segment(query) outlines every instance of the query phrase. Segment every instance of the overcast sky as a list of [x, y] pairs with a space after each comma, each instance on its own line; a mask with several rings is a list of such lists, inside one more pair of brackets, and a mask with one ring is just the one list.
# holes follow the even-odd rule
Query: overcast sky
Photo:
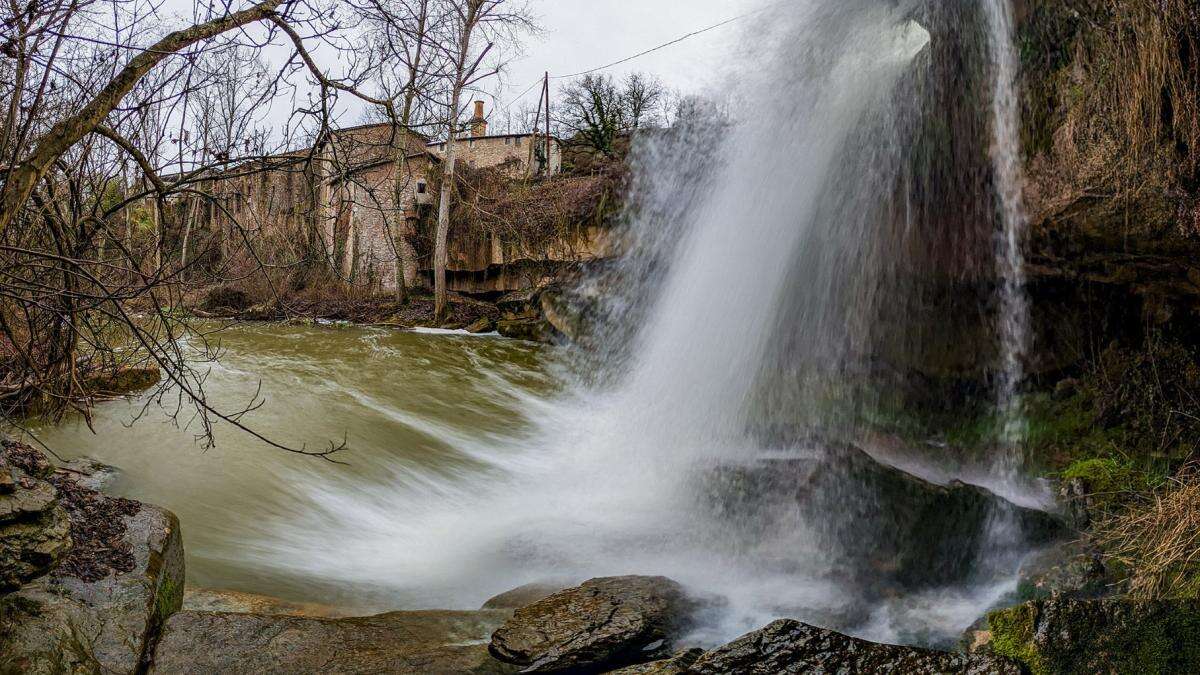
[[[760, 0], [533, 0], [532, 7], [543, 29], [542, 34], [529, 40], [525, 56], [512, 63], [500, 94], [500, 105], [506, 106], [547, 70], [554, 76], [575, 73], [619, 60], [703, 28], [728, 20], [760, 5]], [[732, 23], [608, 71], [618, 75], [632, 71], [644, 71], [655, 75], [670, 87], [690, 92], [702, 89], [712, 82], [714, 73], [720, 70], [740, 29], [740, 23]], [[537, 89], [525, 96], [533, 102]]]
[[[518, 110], [523, 102], [536, 107], [539, 86], [532, 86], [548, 70], [552, 76], [568, 75], [618, 61], [691, 33], [730, 20], [765, 4], [767, 0], [530, 0], [530, 6], [542, 30], [524, 41], [523, 54], [511, 61], [502, 77], [480, 87], [497, 95], [487, 101], [488, 115], [496, 125], [503, 124], [505, 109]], [[739, 20], [606, 71], [618, 77], [633, 71], [649, 72], [670, 88], [687, 94], [702, 91], [716, 82], [746, 22]], [[366, 106], [349, 96], [340, 99], [337, 123], [346, 126], [362, 122]], [[186, 23], [196, 0], [162, 0], [163, 16], [174, 18], [166, 23]], [[296, 101], [278, 101], [262, 114], [261, 122], [279, 129], [285, 124]], [[291, 52], [282, 42], [268, 50], [273, 60]], [[340, 71], [335, 57], [324, 65], [335, 76]], [[566, 81], [560, 79], [553, 82], [552, 97]], [[319, 49], [314, 55], [321, 62], [324, 56]]]

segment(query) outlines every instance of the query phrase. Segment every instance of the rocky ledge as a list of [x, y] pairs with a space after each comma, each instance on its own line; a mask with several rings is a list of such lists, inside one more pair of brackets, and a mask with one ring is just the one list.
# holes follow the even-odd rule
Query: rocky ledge
[[[278, 600], [229, 591], [193, 590], [183, 610], [183, 548], [177, 519], [162, 509], [101, 494], [95, 489], [113, 470], [93, 462], [77, 462], [56, 468], [29, 446], [6, 441], [0, 454], [0, 565], [6, 585], [0, 592], [0, 673], [227, 673], [231, 675], [310, 672], [369, 673], [618, 673], [625, 675], [824, 673], [960, 673], [965, 674], [1200, 673], [1199, 606], [1195, 601], [1134, 602], [1121, 599], [1088, 599], [1090, 584], [1073, 596], [1057, 595], [991, 614], [986, 630], [975, 631], [970, 652], [956, 653], [869, 642], [790, 619], [782, 619], [709, 651], [688, 642], [695, 617], [712, 606], [669, 578], [648, 576], [604, 577], [566, 588], [562, 582], [530, 584], [496, 596], [477, 611], [413, 611], [345, 618], [334, 608]], [[935, 493], [934, 503], [955, 502], [953, 487]], [[1052, 564], [1046, 585], [1057, 586], [1062, 571]]]
[[[55, 470], [40, 453], [25, 445], [5, 442], [2, 463], [53, 485], [57, 508], [65, 514], [70, 544], [39, 570], [40, 576], [0, 596], [0, 673], [137, 672], [148, 654], [163, 620], [180, 608], [184, 579], [183, 550], [178, 521], [173, 514], [153, 506], [105, 496], [76, 480], [84, 475], [78, 470]], [[15, 538], [10, 530], [0, 528], [0, 566], [12, 561], [7, 555]], [[57, 525], [48, 530], [57, 537]]]

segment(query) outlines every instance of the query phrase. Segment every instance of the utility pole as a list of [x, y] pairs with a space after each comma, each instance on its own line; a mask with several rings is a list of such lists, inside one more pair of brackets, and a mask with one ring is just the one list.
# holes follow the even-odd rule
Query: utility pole
[[546, 126], [545, 127], [546, 132], [545, 141], [545, 167], [546, 177], [549, 178], [551, 174], [551, 143], [550, 128], [551, 124], [550, 117], [549, 75], [546, 70], [544, 82], [544, 97]]

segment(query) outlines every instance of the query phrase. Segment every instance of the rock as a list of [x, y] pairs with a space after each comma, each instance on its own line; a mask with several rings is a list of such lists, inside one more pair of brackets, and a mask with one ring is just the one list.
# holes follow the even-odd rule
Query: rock
[[79, 485], [89, 489], [99, 491], [110, 485], [116, 479], [120, 473], [119, 469], [90, 458], [78, 458], [65, 463], [57, 470], [69, 473]]
[[1058, 594], [1078, 598], [1096, 598], [1112, 593], [1114, 586], [1109, 582], [1101, 553], [1093, 547], [1081, 542], [1076, 541], [1058, 544], [1034, 553], [1023, 563], [1018, 573], [1019, 580], [1018, 591], [1020, 598], [1025, 600], [1042, 599]]
[[228, 590], [189, 588], [185, 590], [182, 606], [185, 610], [210, 612], [241, 613], [267, 615], [298, 616], [325, 618], [338, 618], [350, 616], [349, 612], [330, 606], [313, 603], [300, 603], [267, 596]]
[[473, 334], [481, 334], [491, 332], [495, 330], [495, 322], [489, 318], [485, 317], [479, 319], [465, 327], [466, 331]]
[[959, 582], [972, 573], [988, 521], [1001, 513], [1014, 520], [1031, 544], [1044, 544], [1061, 537], [1065, 529], [1056, 518], [1043, 512], [1017, 507], [983, 488], [953, 481], [941, 486], [875, 460], [870, 454], [852, 446], [819, 443], [809, 451], [715, 467], [706, 474], [706, 500], [702, 507], [735, 524], [749, 540], [788, 527], [797, 518], [821, 526], [813, 530], [818, 549], [828, 551], [830, 566], [865, 590], [868, 583], [882, 584], [881, 593], [892, 589], [915, 590]]
[[87, 378], [84, 383], [84, 389], [95, 396], [106, 397], [116, 397], [137, 394], [158, 384], [161, 378], [160, 370], [157, 365], [147, 365], [145, 366], [123, 366], [112, 372], [100, 372]]
[[122, 538], [132, 552], [133, 570], [113, 573], [90, 582], [68, 573], [62, 568], [0, 599], [0, 672], [43, 673], [78, 672], [137, 673], [150, 643], [166, 617], [180, 608], [184, 578], [184, 560], [178, 521], [171, 512], [134, 502], [138, 510], [121, 520], [126, 529]]
[[70, 524], [67, 512], [60, 503], [57, 488], [46, 480], [48, 463], [42, 455], [28, 446], [7, 442], [0, 453], [0, 592], [17, 590], [24, 583], [50, 572], [67, 554], [71, 547]]
[[532, 604], [566, 588], [571, 584], [564, 583], [542, 582], [533, 582], [495, 596], [485, 602], [481, 609], [519, 609]]
[[611, 675], [683, 675], [690, 672], [690, 667], [703, 655], [704, 651], [698, 648], [691, 648], [678, 653], [671, 658], [625, 667], [614, 671], [610, 671]]
[[1135, 601], [1126, 599], [1080, 600], [1060, 596], [994, 612], [987, 617], [992, 637], [989, 647], [996, 653], [1023, 662], [1034, 675], [1052, 674], [1135, 673], [1200, 673], [1200, 600]]
[[519, 610], [492, 636], [490, 651], [497, 659], [523, 667], [523, 672], [547, 672], [612, 668], [654, 659], [670, 650], [671, 644], [688, 622], [693, 608], [680, 585], [664, 577], [625, 576], [591, 579], [578, 587], [562, 590]]
[[780, 673], [900, 673], [908, 675], [960, 673], [974, 675], [1021, 675], [1019, 664], [997, 656], [956, 654], [909, 647], [873, 643], [783, 618], [701, 656], [687, 671], [698, 675], [774, 675]]
[[528, 318], [526, 319], [505, 319], [497, 322], [496, 329], [503, 336], [509, 338], [549, 344], [555, 342], [557, 332], [549, 323], [540, 318]]
[[150, 665], [150, 673], [219, 673], [225, 675], [254, 675], [307, 673], [510, 673], [516, 670], [489, 657], [486, 645], [489, 635], [512, 614], [504, 609], [472, 612], [425, 611], [393, 613], [370, 617], [340, 619], [183, 611], [168, 619]]

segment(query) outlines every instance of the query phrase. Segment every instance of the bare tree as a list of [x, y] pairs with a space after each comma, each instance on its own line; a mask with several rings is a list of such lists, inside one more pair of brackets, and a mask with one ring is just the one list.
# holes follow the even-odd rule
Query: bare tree
[[563, 88], [558, 109], [558, 123], [564, 134], [570, 135], [575, 143], [605, 155], [613, 156], [618, 137], [662, 123], [657, 110], [667, 94], [661, 83], [652, 77], [635, 72], [619, 82], [609, 75], [589, 74]]
[[[373, 45], [379, 56], [377, 76], [383, 97], [393, 103], [378, 110], [392, 126], [393, 132], [407, 134], [434, 126], [439, 87], [444, 83], [447, 62], [444, 52], [437, 50], [434, 42], [439, 38], [446, 16], [445, 5], [437, 0], [369, 0], [365, 6], [372, 29]], [[416, 272], [416, 252], [410, 240], [406, 217], [413, 205], [406, 203], [413, 179], [409, 164], [410, 149], [407, 143], [391, 142], [393, 168], [392, 205], [384, 217], [393, 254], [397, 303], [405, 303], [407, 294], [407, 276]]]
[[[212, 442], [212, 424], [221, 420], [285, 451], [328, 457], [342, 445], [312, 451], [267, 439], [246, 424], [244, 415], [262, 404], [256, 395], [239, 410], [218, 410], [205, 396], [203, 361], [217, 355], [205, 329], [178, 319], [174, 311], [182, 270], [192, 265], [194, 237], [190, 227], [201, 209], [227, 224], [248, 265], [244, 275], [259, 275], [279, 298], [271, 271], [304, 263], [304, 255], [279, 259], [288, 242], [283, 234], [266, 246], [262, 215], [246, 207], [246, 189], [260, 189], [282, 175], [319, 173], [318, 141], [330, 138], [342, 95], [391, 109], [393, 102], [363, 93], [366, 69], [356, 61], [356, 17], [341, 4], [326, 0], [269, 0], [220, 3], [194, 2], [194, 24], [164, 34], [158, 4], [152, 0], [56, 0], [43, 3], [5, 3], [0, 9], [0, 269], [0, 416], [37, 408], [55, 414], [72, 407], [86, 414], [96, 374], [114, 373], [137, 358], [160, 369], [165, 377], [152, 402], [176, 398], [175, 416], [189, 407], [196, 412], [201, 436]], [[289, 89], [295, 109], [271, 150], [253, 124], [259, 109]], [[312, 56], [314, 48], [338, 53], [339, 74], [328, 75]], [[287, 50], [272, 49], [281, 66], [269, 72], [258, 58], [269, 45]], [[293, 141], [306, 135], [315, 141], [296, 151]], [[136, 349], [115, 348], [116, 336]]]
[[483, 81], [498, 74], [503, 66], [505, 49], [515, 45], [517, 35], [535, 28], [525, 3], [520, 0], [443, 0], [446, 16], [446, 29], [438, 47], [447, 56], [450, 65], [446, 121], [445, 125], [446, 149], [444, 154], [438, 216], [435, 235], [434, 272], [435, 296], [435, 321], [442, 322], [446, 319], [448, 299], [446, 273], [448, 262], [448, 238], [457, 159], [456, 146], [461, 120], [464, 113], [464, 94], [475, 88]]

